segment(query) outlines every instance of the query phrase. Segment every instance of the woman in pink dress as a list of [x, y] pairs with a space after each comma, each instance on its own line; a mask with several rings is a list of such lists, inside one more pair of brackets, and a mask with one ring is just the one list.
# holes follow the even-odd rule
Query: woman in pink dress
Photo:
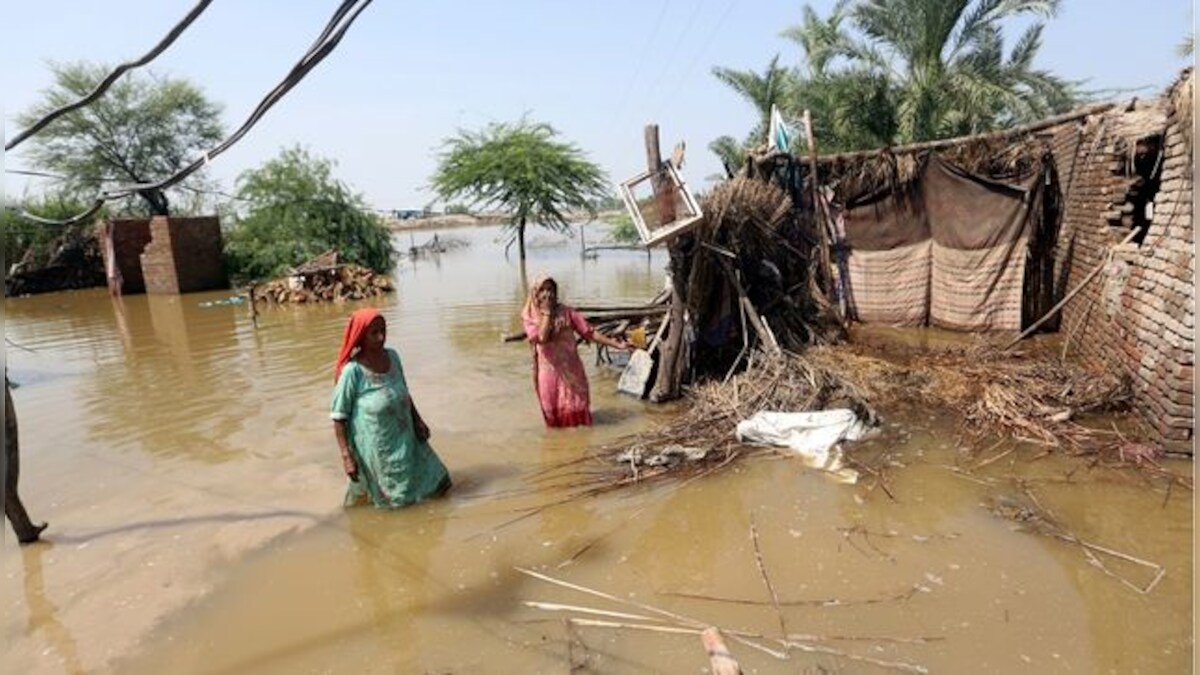
[[533, 347], [534, 361], [533, 379], [545, 422], [548, 427], [566, 427], [592, 424], [588, 384], [584, 367], [576, 349], [576, 335], [588, 340], [617, 349], [625, 350], [630, 348], [625, 339], [615, 339], [594, 331], [580, 312], [558, 302], [558, 290], [556, 282], [548, 276], [540, 276], [532, 285], [522, 313], [523, 326], [528, 340]]

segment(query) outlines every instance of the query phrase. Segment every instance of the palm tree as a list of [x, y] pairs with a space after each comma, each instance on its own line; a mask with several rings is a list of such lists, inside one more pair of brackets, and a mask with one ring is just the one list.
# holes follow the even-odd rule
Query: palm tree
[[838, 0], [827, 18], [822, 18], [810, 4], [802, 9], [802, 24], [784, 29], [781, 36], [797, 44], [802, 49], [803, 61], [794, 73], [789, 95], [780, 107], [792, 119], [800, 117], [805, 109], [811, 111], [815, 134], [823, 150], [834, 151], [876, 147], [892, 143], [896, 132], [892, 85], [883, 58], [866, 43], [853, 37], [848, 29], [849, 20], [853, 18], [851, 0]]
[[708, 148], [719, 158], [727, 173], [735, 173], [745, 157], [746, 153], [746, 145], [739, 142], [730, 135], [722, 135], [709, 143]]
[[827, 19], [822, 19], [811, 5], [806, 4], [802, 10], [803, 22], [799, 25], [789, 27], [782, 31], [781, 36], [796, 43], [802, 49], [808, 78], [818, 78], [828, 75], [828, 68], [833, 59], [839, 56], [847, 56], [851, 40], [842, 26], [849, 14], [850, 0], [838, 0]]
[[1002, 21], [1016, 16], [1030, 14], [1048, 18], [1056, 14], [1061, 0], [862, 0], [851, 9], [855, 25], [865, 35], [876, 56], [860, 56], [879, 67], [878, 56], [894, 66], [890, 69], [896, 85], [897, 101], [898, 142], [912, 142], [986, 130], [1002, 124], [1026, 121], [1068, 108], [1076, 100], [1074, 85], [1032, 65], [1041, 43], [1042, 23], [1035, 23], [1022, 34], [1006, 58], [1001, 27]]
[[760, 74], [753, 71], [742, 71], [721, 67], [714, 67], [712, 71], [716, 78], [731, 88], [744, 99], [753, 105], [759, 117], [755, 130], [751, 132], [751, 138], [763, 138], [768, 127], [772, 106], [780, 104], [787, 99], [794, 85], [793, 73], [779, 64], [780, 55], [776, 54], [769, 62], [765, 70]]

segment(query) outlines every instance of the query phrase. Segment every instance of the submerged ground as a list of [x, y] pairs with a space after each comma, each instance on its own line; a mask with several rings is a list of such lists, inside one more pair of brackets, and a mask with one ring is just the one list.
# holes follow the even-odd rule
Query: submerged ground
[[[332, 360], [349, 306], [289, 307], [265, 311], [255, 331], [243, 305], [222, 303], [229, 293], [109, 298], [100, 290], [6, 300], [6, 332], [24, 449], [21, 490], [34, 517], [51, 520], [47, 543], [19, 549], [6, 531], [3, 580], [5, 672], [454, 672], [562, 672], [572, 663], [592, 672], [673, 672], [704, 669], [708, 660], [694, 635], [564, 623], [571, 614], [526, 606], [533, 600], [644, 615], [648, 611], [552, 584], [516, 571], [525, 569], [713, 625], [765, 635], [806, 634], [813, 651], [794, 650], [788, 662], [731, 640], [746, 672], [881, 672], [924, 668], [932, 672], [1185, 672], [1192, 662], [1192, 492], [1143, 474], [1020, 447], [982, 467], [1010, 447], [1005, 439], [964, 436], [958, 419], [935, 411], [890, 411], [882, 434], [860, 448], [888, 466], [890, 496], [870, 480], [844, 486], [784, 456], [761, 454], [698, 481], [666, 483], [565, 503], [512, 523], [522, 508], [558, 501], [563, 494], [538, 482], [538, 471], [661, 421], [673, 411], [615, 394], [616, 373], [589, 362], [598, 424], [587, 430], [545, 431], [531, 391], [528, 347], [498, 341], [514, 327], [523, 292], [517, 265], [504, 259], [496, 227], [453, 230], [472, 245], [399, 268], [396, 296], [380, 302], [412, 388], [457, 485], [449, 498], [396, 513], [340, 509], [343, 484], [327, 414]], [[621, 251], [581, 263], [577, 243], [534, 236], [529, 269], [557, 275], [567, 301], [633, 302], [650, 298], [662, 284], [663, 259]], [[1021, 512], [1032, 501], [1092, 549], [1045, 535]], [[642, 620], [593, 615], [593, 619], [632, 625]], [[404, 247], [432, 234], [400, 234]], [[776, 591], [781, 611], [774, 609], [764, 576]], [[1190, 462], [1167, 467], [1190, 475]]]

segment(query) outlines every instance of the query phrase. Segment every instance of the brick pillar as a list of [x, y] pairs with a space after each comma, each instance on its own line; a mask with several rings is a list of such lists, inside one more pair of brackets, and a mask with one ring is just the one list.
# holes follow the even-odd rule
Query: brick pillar
[[175, 294], [229, 287], [223, 266], [221, 234], [219, 220], [215, 217], [181, 218], [157, 216], [151, 219], [149, 226], [151, 241], [141, 255], [141, 267], [147, 293]]

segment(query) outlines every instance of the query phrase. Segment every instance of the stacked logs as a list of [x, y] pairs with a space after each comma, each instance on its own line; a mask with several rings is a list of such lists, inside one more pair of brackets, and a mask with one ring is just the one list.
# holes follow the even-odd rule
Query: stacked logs
[[354, 265], [337, 265], [332, 267], [303, 269], [290, 276], [274, 280], [250, 289], [252, 300], [275, 304], [354, 301], [385, 294], [394, 290], [393, 282], [386, 275], [378, 274], [367, 268]]

